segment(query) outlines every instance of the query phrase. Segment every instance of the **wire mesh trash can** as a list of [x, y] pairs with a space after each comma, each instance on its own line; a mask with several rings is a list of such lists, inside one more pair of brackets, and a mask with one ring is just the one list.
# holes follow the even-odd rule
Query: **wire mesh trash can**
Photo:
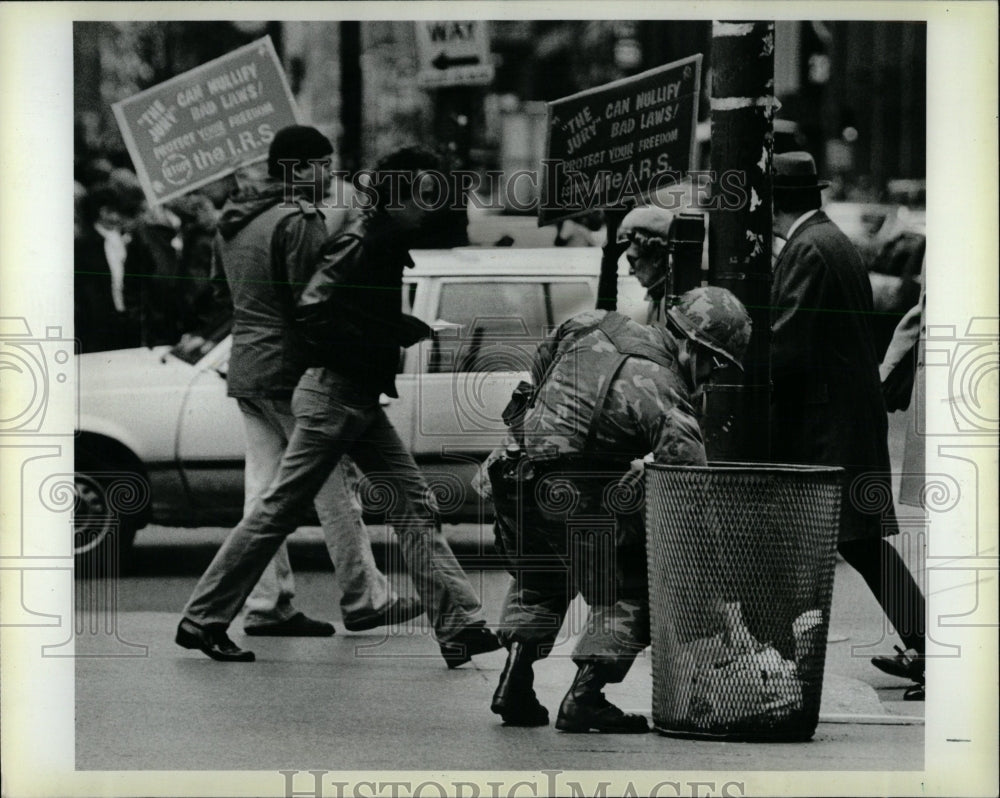
[[653, 688], [653, 723], [658, 732], [675, 736], [748, 741], [807, 740], [813, 735], [819, 716], [844, 474], [843, 468], [726, 463], [707, 467], [646, 465], [645, 480]]

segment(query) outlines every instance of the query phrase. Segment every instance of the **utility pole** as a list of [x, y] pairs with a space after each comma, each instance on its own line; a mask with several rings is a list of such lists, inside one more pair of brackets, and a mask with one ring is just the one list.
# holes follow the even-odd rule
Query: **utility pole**
[[340, 39], [340, 72], [342, 137], [339, 146], [340, 168], [353, 174], [360, 168], [362, 161], [362, 98], [363, 94], [361, 58], [361, 23], [357, 21], [341, 21], [339, 25]]
[[774, 86], [774, 22], [713, 22], [712, 54], [711, 139], [711, 169], [715, 174], [709, 230], [709, 283], [730, 289], [744, 304], [752, 317], [753, 331], [742, 374], [731, 368], [710, 388], [704, 425], [709, 460], [769, 461], [770, 347], [770, 297], [772, 241], [772, 190], [771, 167], [773, 146]]
[[612, 311], [617, 310], [618, 280], [618, 260], [623, 251], [617, 240], [617, 236], [620, 225], [626, 214], [626, 210], [616, 209], [608, 209], [604, 212], [606, 228], [606, 241], [602, 251], [602, 255], [596, 305], [596, 309]]

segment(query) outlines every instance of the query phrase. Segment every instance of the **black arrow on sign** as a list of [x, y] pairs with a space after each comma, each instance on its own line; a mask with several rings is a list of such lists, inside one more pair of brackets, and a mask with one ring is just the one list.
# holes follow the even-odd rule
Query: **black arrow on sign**
[[449, 57], [442, 50], [431, 62], [432, 66], [440, 70], [445, 70], [451, 67], [476, 65], [480, 63], [480, 57], [476, 55], [455, 57]]

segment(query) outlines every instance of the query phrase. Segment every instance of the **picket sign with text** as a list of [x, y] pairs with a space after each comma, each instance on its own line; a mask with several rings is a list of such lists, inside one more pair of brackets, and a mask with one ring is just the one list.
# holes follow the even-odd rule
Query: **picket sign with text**
[[285, 75], [269, 35], [112, 105], [112, 107], [148, 202], [153, 205], [163, 203], [194, 190], [235, 171], [238, 167], [265, 159], [274, 134], [283, 127], [298, 123], [298, 112]]
[[543, 165], [539, 226], [575, 216], [586, 210], [621, 208], [683, 178], [693, 167], [701, 75], [701, 54], [693, 56], [548, 103], [546, 161]]

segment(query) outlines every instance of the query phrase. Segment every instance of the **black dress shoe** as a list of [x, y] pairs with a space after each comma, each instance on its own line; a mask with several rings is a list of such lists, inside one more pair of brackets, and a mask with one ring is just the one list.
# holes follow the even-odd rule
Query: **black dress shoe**
[[501, 644], [495, 634], [485, 626], [485, 622], [478, 622], [469, 625], [448, 641], [439, 643], [441, 653], [447, 664], [449, 669], [454, 669], [471, 660], [473, 656], [483, 653], [494, 651], [501, 648]]
[[895, 656], [876, 656], [871, 659], [871, 663], [880, 670], [890, 675], [909, 679], [920, 684], [924, 683], [925, 662], [923, 656], [913, 649], [902, 650], [898, 646], [894, 646], [897, 653]]
[[922, 682], [911, 686], [904, 691], [903, 698], [904, 701], [925, 701], [925, 686]]
[[367, 615], [344, 618], [344, 627], [351, 632], [370, 630], [378, 627], [398, 624], [419, 616], [424, 612], [421, 602], [416, 597], [398, 597], [383, 609]]
[[330, 623], [309, 618], [301, 612], [297, 612], [285, 621], [244, 626], [244, 632], [250, 636], [283, 636], [306, 637], [328, 637], [335, 634], [335, 627]]
[[200, 626], [184, 617], [178, 625], [175, 641], [178, 645], [188, 649], [198, 649], [214, 660], [228, 662], [251, 662], [255, 660], [255, 656], [252, 651], [240, 649], [231, 641], [227, 634], [225, 624], [215, 624]]

